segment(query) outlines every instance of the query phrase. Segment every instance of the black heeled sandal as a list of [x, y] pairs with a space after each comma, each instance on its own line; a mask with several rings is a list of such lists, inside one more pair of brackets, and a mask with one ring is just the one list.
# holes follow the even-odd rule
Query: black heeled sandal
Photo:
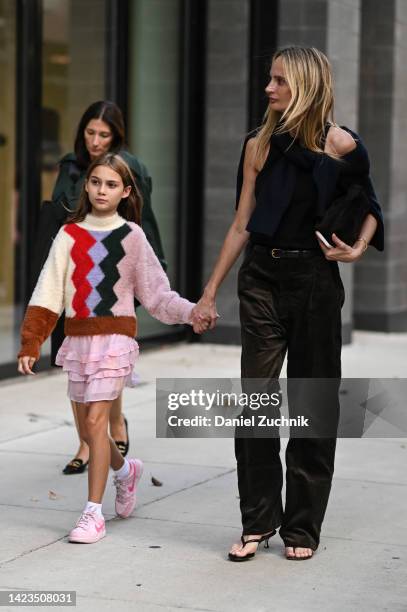
[[63, 474], [68, 475], [79, 474], [83, 473], [86, 469], [88, 465], [89, 461], [88, 461], [84, 463], [82, 459], [78, 458], [74, 458], [65, 466], [63, 470]]
[[124, 457], [128, 454], [129, 448], [128, 423], [126, 417], [124, 417], [124, 419], [126, 430], [127, 442], [121, 441], [116, 441], [115, 439], [115, 443], [122, 456]]
[[[244, 540], [244, 535], [241, 536], [241, 540], [243, 547], [249, 543], [257, 543], [258, 545], [264, 541], [265, 543], [264, 548], [269, 548], [269, 539], [276, 534], [276, 530], [272, 530], [272, 531], [260, 537], [260, 539], [254, 539]], [[229, 552], [228, 556], [229, 560], [235, 562], [239, 562], [246, 561], [253, 558], [257, 551], [250, 553], [243, 556], [238, 555]]]

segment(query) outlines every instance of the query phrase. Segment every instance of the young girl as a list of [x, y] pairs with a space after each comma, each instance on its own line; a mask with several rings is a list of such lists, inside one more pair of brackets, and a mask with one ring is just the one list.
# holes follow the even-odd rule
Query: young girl
[[27, 308], [21, 331], [21, 349], [18, 356], [18, 371], [23, 374], [33, 374], [32, 368], [40, 353], [40, 346], [50, 334], [63, 310], [66, 314], [65, 329], [66, 337], [55, 360], [68, 374], [68, 397], [77, 403], [80, 437], [88, 443], [90, 449], [88, 501], [81, 516], [69, 536], [70, 542], [93, 543], [105, 536], [105, 523], [102, 513], [102, 501], [110, 464], [115, 474], [116, 498], [115, 507], [118, 517], [127, 518], [135, 508], [137, 484], [142, 474], [143, 465], [140, 459], [124, 459], [108, 434], [109, 412], [113, 401], [125, 387], [134, 385], [133, 368], [139, 350], [135, 339], [137, 324], [134, 307], [134, 297], [138, 299], [152, 316], [167, 324], [193, 323], [195, 333], [201, 333], [207, 325], [193, 316], [194, 305], [171, 290], [167, 277], [140, 227], [141, 198], [128, 166], [120, 156], [110, 153], [95, 161], [89, 167], [77, 210], [71, 219], [58, 233]]

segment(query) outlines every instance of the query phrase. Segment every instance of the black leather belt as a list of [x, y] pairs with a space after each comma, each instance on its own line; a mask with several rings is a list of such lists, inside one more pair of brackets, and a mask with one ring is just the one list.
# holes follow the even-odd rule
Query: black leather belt
[[256, 251], [259, 251], [267, 253], [276, 259], [285, 258], [295, 258], [310, 257], [323, 254], [321, 249], [309, 249], [289, 250], [277, 248], [273, 248], [262, 245], [254, 244], [253, 247]]

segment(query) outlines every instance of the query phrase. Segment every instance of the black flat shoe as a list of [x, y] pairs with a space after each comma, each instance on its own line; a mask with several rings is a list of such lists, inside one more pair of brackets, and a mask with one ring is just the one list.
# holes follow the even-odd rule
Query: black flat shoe
[[89, 461], [88, 461], [84, 463], [82, 459], [78, 458], [74, 458], [67, 464], [63, 470], [64, 475], [70, 475], [83, 473], [86, 469], [88, 465]]
[[116, 441], [115, 439], [115, 443], [122, 456], [124, 457], [128, 454], [129, 448], [128, 423], [126, 417], [124, 417], [124, 419], [126, 430], [127, 442], [121, 441]]
[[[243, 547], [249, 543], [255, 543], [259, 544], [264, 541], [265, 543], [264, 548], [269, 548], [269, 539], [276, 534], [276, 530], [272, 530], [272, 531], [262, 536], [258, 539], [254, 539], [244, 540], [244, 535], [241, 536], [241, 540]], [[228, 557], [230, 561], [237, 562], [241, 562], [246, 561], [253, 558], [257, 551], [250, 553], [243, 556], [238, 555], [229, 552]]]

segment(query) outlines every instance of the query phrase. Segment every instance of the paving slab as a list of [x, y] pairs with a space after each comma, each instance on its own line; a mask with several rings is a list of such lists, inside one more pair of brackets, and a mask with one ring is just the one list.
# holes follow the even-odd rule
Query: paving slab
[[[407, 531], [404, 516], [407, 503], [406, 439], [338, 439], [334, 480], [319, 549], [314, 558], [306, 562], [289, 562], [282, 556], [282, 543], [278, 536], [249, 563], [233, 564], [225, 559], [230, 544], [241, 535], [233, 444], [232, 439], [155, 439], [155, 377], [239, 377], [240, 348], [200, 344], [171, 346], [143, 353], [137, 367], [143, 385], [124, 393], [124, 408], [130, 424], [131, 451], [146, 460], [146, 473], [140, 483], [138, 508], [134, 516], [124, 521], [113, 517], [114, 489], [109, 484], [104, 505], [108, 536], [93, 546], [68, 544], [66, 537], [85, 501], [87, 475], [64, 477], [60, 472], [77, 445], [66, 390], [66, 379], [62, 373], [42, 374], [34, 378], [2, 382], [0, 389], [0, 589], [69, 589], [78, 591], [77, 609], [85, 612], [118, 610], [147, 612], [181, 610], [228, 612], [238, 610], [284, 612], [407, 611]], [[392, 335], [357, 332], [353, 344], [343, 349], [344, 376], [403, 377], [407, 360], [407, 334]], [[162, 488], [151, 485], [151, 474], [163, 482]]]
[[[400, 555], [400, 548], [388, 544], [385, 556], [381, 544], [366, 544], [362, 546], [357, 542], [331, 539], [328, 547], [309, 562], [289, 562], [282, 557], [280, 542], [273, 542], [269, 550], [261, 550], [253, 561], [243, 564], [233, 564], [225, 560], [224, 552], [229, 544], [230, 535], [224, 527], [198, 528], [194, 525], [134, 519], [132, 523], [138, 528], [131, 537], [118, 522], [109, 525], [109, 536], [94, 546], [69, 545], [62, 540], [2, 565], [0, 588], [11, 585], [21, 588], [38, 588], [76, 590], [79, 597], [79, 610], [88, 610], [88, 602], [110, 599], [130, 610], [147, 610], [149, 605], [180, 609], [225, 611], [234, 610], [323, 611], [356, 610], [405, 610], [406, 578], [405, 568], [396, 557]], [[83, 571], [72, 571], [81, 567]]]

